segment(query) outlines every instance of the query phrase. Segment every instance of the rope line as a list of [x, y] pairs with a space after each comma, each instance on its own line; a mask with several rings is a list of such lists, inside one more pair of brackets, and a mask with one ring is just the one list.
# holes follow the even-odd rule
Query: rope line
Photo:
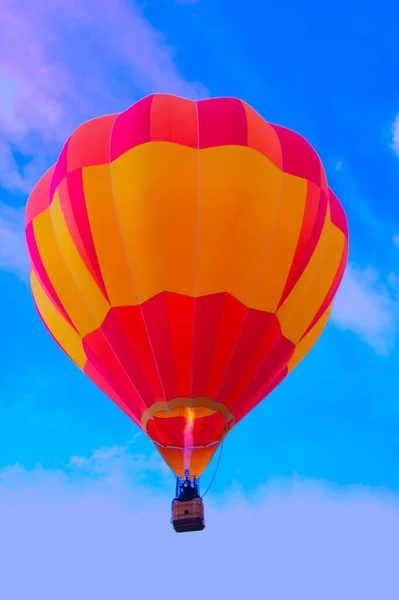
[[202, 495], [201, 498], [205, 498], [203, 497], [207, 494], [211, 487], [215, 479], [216, 475], [218, 471], [219, 466], [222, 454], [224, 440], [223, 440], [220, 447], [219, 455], [215, 470], [212, 478], [206, 490]]

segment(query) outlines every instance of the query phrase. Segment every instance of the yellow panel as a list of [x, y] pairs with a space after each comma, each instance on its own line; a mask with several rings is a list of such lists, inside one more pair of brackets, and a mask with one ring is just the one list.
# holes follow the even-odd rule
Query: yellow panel
[[[198, 150], [170, 143], [154, 142], [133, 149], [112, 163], [113, 188], [120, 224], [138, 298], [141, 303], [164, 290], [195, 296], [227, 291], [248, 305], [255, 290], [270, 240], [281, 256], [279, 266], [274, 275], [279, 286], [274, 295], [265, 292], [255, 307], [263, 309], [276, 304], [285, 282], [281, 267], [289, 270], [304, 209], [306, 185], [302, 180], [286, 176], [281, 214], [279, 218], [279, 239], [273, 242], [273, 232], [283, 177], [281, 171], [261, 154], [249, 148], [236, 146], [220, 147], [202, 150], [198, 161]], [[288, 194], [299, 194], [297, 205], [291, 210], [285, 230], [282, 221], [289, 216], [286, 208]], [[291, 236], [289, 241], [280, 239], [283, 234]], [[196, 278], [197, 245], [198, 241], [198, 272]], [[198, 168], [200, 180], [198, 185]]]
[[112, 175], [113, 189], [123, 237], [138, 297], [141, 303], [164, 289], [193, 296], [196, 258], [196, 233], [198, 182], [198, 150], [166, 142], [154, 142], [134, 148], [112, 163]]
[[288, 371], [291, 372], [308, 353], [314, 345], [319, 338], [323, 330], [326, 325], [331, 312], [332, 306], [332, 302], [323, 315], [306, 335], [297, 345], [295, 349], [294, 353], [291, 359], [288, 364]]
[[31, 273], [30, 279], [33, 296], [38, 307], [40, 313], [49, 330], [60, 345], [76, 364], [82, 371], [86, 362], [86, 357], [83, 349], [82, 340], [73, 328], [69, 324], [54, 306], [39, 283], [34, 273]]
[[116, 205], [114, 200], [111, 180], [110, 165], [102, 165], [83, 168], [83, 182], [90, 227], [105, 287], [112, 306], [138, 305], [138, 299], [135, 291], [126, 253], [122, 239], [116, 211]]
[[280, 199], [276, 218], [270, 241], [267, 245], [267, 250], [261, 275], [259, 285], [253, 298], [251, 304], [256, 307], [261, 306], [263, 310], [273, 312], [277, 310], [292, 264], [301, 230], [306, 203], [307, 191], [307, 180], [290, 175], [284, 174]]
[[286, 300], [277, 313], [282, 329], [282, 334], [295, 343], [301, 338], [324, 301], [336, 275], [341, 259], [345, 241], [343, 233], [331, 224], [329, 210], [326, 219], [319, 242], [304, 272]]
[[34, 233], [38, 248], [44, 267], [55, 290], [66, 312], [74, 325], [82, 337], [98, 328], [98, 324], [86, 304], [76, 285], [66, 264], [55, 236], [50, 211], [48, 208], [33, 220]]
[[56, 238], [60, 249], [69, 272], [76, 286], [81, 294], [95, 321], [100, 326], [109, 310], [110, 306], [87, 268], [78, 251], [69, 232], [62, 210], [58, 193], [56, 193], [50, 208], [50, 212]]
[[247, 147], [227, 146], [201, 150], [200, 162], [199, 258], [197, 296], [226, 290], [248, 306], [252, 298], [261, 270], [264, 257], [272, 232], [281, 189], [282, 173], [275, 165], [261, 154]]
[[[139, 304], [165, 290], [191, 296], [198, 296], [227, 291], [249, 307], [269, 311], [276, 311], [294, 255], [306, 201], [306, 181], [283, 173], [261, 153], [247, 147], [227, 146], [198, 150], [167, 142], [153, 142], [133, 148], [109, 166], [84, 168], [84, 186], [91, 230], [106, 288], [113, 306]], [[279, 312], [289, 337], [301, 335], [313, 317], [315, 301], [307, 302], [308, 288], [318, 271], [327, 242], [327, 227], [307, 269]], [[311, 297], [317, 299], [329, 280], [336, 253], [334, 249], [328, 256], [321, 282]], [[307, 301], [301, 320], [292, 317], [302, 296]]]

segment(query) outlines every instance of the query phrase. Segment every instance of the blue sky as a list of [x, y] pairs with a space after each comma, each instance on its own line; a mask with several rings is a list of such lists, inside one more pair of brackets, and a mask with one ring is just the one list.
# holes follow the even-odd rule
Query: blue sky
[[[15, 571], [22, 567], [31, 583], [32, 598], [95, 598], [128, 597], [142, 574], [151, 579], [154, 545], [162, 549], [161, 579], [164, 599], [174, 596], [173, 574], [165, 566], [166, 557], [185, 550], [187, 542], [170, 531], [168, 510], [174, 483], [149, 443], [121, 412], [76, 369], [50, 339], [36, 315], [27, 283], [27, 263], [23, 233], [23, 212], [29, 190], [44, 170], [55, 160], [66, 137], [83, 119], [122, 110], [140, 97], [155, 91], [176, 93], [190, 97], [239, 96], [269, 120], [294, 129], [308, 138], [323, 160], [330, 185], [339, 196], [348, 215], [350, 231], [350, 263], [336, 301], [331, 322], [314, 350], [276, 391], [229, 435], [225, 444], [220, 471], [207, 500], [208, 528], [196, 538], [193, 559], [218, 554], [221, 567], [228, 571], [243, 562], [226, 583], [215, 565], [209, 566], [208, 583], [198, 590], [214, 598], [221, 589], [232, 594], [266, 585], [275, 600], [290, 598], [290, 588], [306, 599], [353, 598], [398, 598], [399, 592], [393, 557], [399, 555], [399, 388], [397, 332], [399, 315], [399, 206], [396, 201], [399, 185], [399, 103], [397, 29], [399, 6], [387, 3], [380, 11], [357, 0], [350, 7], [342, 0], [322, 8], [318, 2], [229, 2], [220, 0], [127, 2], [5, 0], [0, 9], [0, 321], [1, 340], [0, 427], [0, 556], [8, 574], [0, 580], [0, 595], [8, 600], [24, 598], [24, 584]], [[158, 581], [154, 581], [145, 598], [157, 598]], [[270, 564], [266, 583], [261, 577], [264, 562]], [[205, 484], [213, 473], [204, 474]]]

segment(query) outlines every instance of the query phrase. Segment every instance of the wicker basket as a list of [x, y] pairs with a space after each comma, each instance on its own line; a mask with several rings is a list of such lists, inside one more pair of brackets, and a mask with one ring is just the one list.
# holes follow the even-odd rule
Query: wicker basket
[[190, 500], [186, 500], [184, 501], [176, 499], [172, 501], [172, 521], [174, 529], [178, 532], [195, 531], [203, 530], [205, 526], [204, 519], [204, 509], [202, 500], [199, 496]]

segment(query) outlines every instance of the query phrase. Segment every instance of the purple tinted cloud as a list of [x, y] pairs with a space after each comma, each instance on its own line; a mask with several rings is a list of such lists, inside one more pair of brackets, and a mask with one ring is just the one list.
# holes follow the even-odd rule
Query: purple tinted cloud
[[171, 482], [156, 456], [148, 458], [131, 455], [129, 448], [115, 448], [97, 452], [87, 459], [75, 457], [64, 471], [45, 471], [39, 467], [29, 472], [18, 466], [2, 471], [0, 478], [0, 551], [2, 570], [0, 581], [0, 596], [12, 600], [30, 597], [42, 600], [132, 598], [175, 598], [178, 584], [182, 595], [185, 583], [192, 586], [191, 599], [260, 597], [281, 600], [300, 598], [311, 600], [378, 600], [396, 600], [399, 596], [399, 582], [397, 576], [397, 557], [399, 553], [399, 521], [398, 504], [391, 499], [361, 488], [341, 492], [309, 482], [282, 481], [271, 483], [248, 497], [233, 487], [222, 496], [207, 496], [206, 507], [207, 527], [204, 532], [179, 536], [172, 531], [169, 521], [170, 497], [142, 480], [151, 474], [159, 476], [165, 485]]
[[174, 61], [174, 53], [162, 34], [154, 29], [142, 14], [136, 3], [117, 0], [111, 3], [89, 0], [85, 2], [57, 0], [51, 3], [39, 0], [33, 4], [27, 0], [5, 0], [0, 7], [0, 22], [2, 29], [0, 44], [0, 73], [1, 89], [5, 90], [0, 101], [0, 126], [10, 134], [29, 134], [34, 130], [39, 130], [43, 139], [57, 137], [62, 140], [68, 130], [83, 118], [121, 109], [144, 93], [160, 91], [195, 97], [206, 95], [206, 90], [199, 84], [187, 82], [179, 72]]
[[[165, 39], [144, 17], [136, 3], [119, 0], [104, 2], [70, 0], [38, 1], [32, 4], [29, 0], [4, 0], [0, 6], [0, 139], [0, 187], [21, 195], [28, 194], [39, 177], [57, 157], [63, 143], [74, 128], [87, 118], [123, 110], [142, 95], [157, 91], [169, 92], [190, 97], [203, 97], [207, 92], [200, 84], [187, 82], [176, 68], [174, 52]], [[15, 222], [13, 209], [2, 203], [0, 207], [0, 268], [26, 275], [27, 267], [22, 220]], [[24, 157], [22, 161], [15, 158], [16, 151]]]
[[[143, 15], [136, 3], [119, 0], [108, 2], [55, 0], [51, 3], [39, 0], [33, 4], [27, 0], [4, 0], [0, 7], [0, 90], [0, 154], [7, 156], [7, 164], [0, 168], [0, 186], [13, 191], [28, 193], [38, 178], [56, 158], [65, 139], [82, 121], [99, 115], [123, 110], [141, 96], [154, 92], [168, 92], [189, 97], [202, 97], [208, 93], [200, 84], [186, 81], [176, 68], [174, 52], [160, 32], [156, 31]], [[16, 164], [13, 154], [16, 150], [25, 157], [22, 166]]]

